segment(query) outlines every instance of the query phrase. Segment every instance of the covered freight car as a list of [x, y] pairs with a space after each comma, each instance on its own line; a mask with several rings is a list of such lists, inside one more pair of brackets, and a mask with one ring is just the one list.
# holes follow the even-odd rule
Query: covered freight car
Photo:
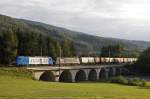
[[23, 56], [18, 56], [16, 59], [16, 65], [53, 65], [53, 59], [50, 57], [42, 57], [36, 56], [38, 57]]
[[83, 64], [95, 64], [95, 60], [94, 57], [80, 57], [80, 63]]
[[89, 60], [88, 61], [88, 57], [81, 57], [80, 59], [80, 63], [83, 64], [88, 64]]
[[99, 57], [94, 57], [95, 63], [96, 64], [100, 64], [101, 60], [101, 58]]
[[61, 58], [57, 57], [56, 64], [57, 66], [58, 64], [65, 65], [71, 65], [80, 64], [80, 61], [78, 57], [63, 57]]

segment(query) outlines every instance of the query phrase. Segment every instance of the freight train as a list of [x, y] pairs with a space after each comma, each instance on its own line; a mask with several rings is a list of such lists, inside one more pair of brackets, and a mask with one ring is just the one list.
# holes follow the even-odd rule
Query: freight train
[[36, 57], [22, 56], [18, 56], [16, 59], [16, 65], [55, 65], [53, 66], [61, 64], [62, 65], [78, 65], [83, 64], [81, 65], [85, 64], [83, 65], [96, 64], [106, 64], [108, 63], [110, 64], [113, 63], [111, 64], [115, 63], [113, 64], [120, 63], [133, 63], [137, 61], [137, 58], [119, 58], [115, 57], [117, 58], [107, 57], [65, 57], [59, 58], [58, 56], [55, 62], [51, 57]]
[[110, 64], [113, 63], [111, 64], [122, 63], [133, 63], [137, 61], [137, 58], [115, 58], [109, 57], [111, 58], [107, 57], [79, 57], [81, 58], [77, 57], [73, 57], [75, 58], [71, 57], [72, 58], [67, 57], [68, 58], [64, 57], [66, 58], [57, 58], [55, 65], [56, 63], [56, 65], [60, 64], [65, 65], [70, 64], [74, 65], [72, 64], [86, 64], [84, 65], [89, 64], [108, 64], [106, 63]]

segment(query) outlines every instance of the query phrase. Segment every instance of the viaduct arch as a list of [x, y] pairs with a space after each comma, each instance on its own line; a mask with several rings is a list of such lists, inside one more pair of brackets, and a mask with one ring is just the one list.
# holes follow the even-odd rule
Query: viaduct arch
[[114, 73], [114, 68], [110, 67], [112, 68], [109, 68], [108, 76], [111, 77], [115, 76]]
[[100, 72], [99, 73], [99, 79], [107, 78], [108, 74], [106, 68], [102, 68]]
[[46, 81], [55, 81], [55, 77], [54, 74], [50, 71], [46, 71], [42, 73], [39, 79], [39, 80]]
[[78, 81], [76, 82], [81, 81], [85, 81], [86, 79], [86, 74], [84, 70], [80, 70], [76, 73], [75, 77], [75, 81]]
[[96, 81], [97, 79], [97, 73], [95, 69], [91, 69], [93, 70], [90, 70], [88, 77], [88, 80], [92, 81]]
[[59, 77], [59, 81], [62, 82], [72, 82], [72, 75], [70, 71], [66, 70], [64, 71], [63, 71]]
[[103, 67], [93, 68], [95, 67], [89, 68], [85, 68], [85, 65], [84, 68], [76, 68], [78, 67], [74, 68], [70, 67], [66, 69], [57, 69], [53, 68], [55, 69], [46, 70], [42, 70], [36, 69], [38, 70], [33, 71], [33, 75], [34, 79], [38, 80], [47, 81], [51, 81], [68, 82], [72, 82], [85, 81], [87, 80], [94, 81], [104, 78], [113, 77], [111, 76], [121, 75], [122, 69], [123, 68], [113, 67]]

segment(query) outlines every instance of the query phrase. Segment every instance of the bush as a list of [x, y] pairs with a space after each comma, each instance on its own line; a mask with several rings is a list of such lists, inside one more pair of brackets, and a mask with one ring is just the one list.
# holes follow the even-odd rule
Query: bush
[[111, 82], [115, 83], [124, 84], [128, 84], [128, 80], [126, 78], [122, 76], [117, 76], [119, 77], [112, 78]]
[[147, 86], [147, 83], [143, 80], [139, 78], [136, 78], [138, 77], [128, 79], [122, 76], [117, 76], [119, 77], [115, 77], [108, 80], [113, 83], [117, 83], [125, 85], [138, 86], [144, 87]]
[[128, 84], [128, 85], [137, 86], [146, 86], [146, 82], [145, 81], [141, 79], [136, 77], [136, 78], [129, 79]]

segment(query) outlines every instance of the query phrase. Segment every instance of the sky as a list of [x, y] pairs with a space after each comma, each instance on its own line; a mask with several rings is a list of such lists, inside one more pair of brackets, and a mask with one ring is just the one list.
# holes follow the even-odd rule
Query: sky
[[10, 16], [17, 18], [29, 19], [30, 20], [42, 22], [53, 25], [66, 28], [69, 29], [86, 33], [93, 35], [105, 37], [119, 38], [133, 40], [139, 40], [150, 41], [150, 0], [0, 0], [0, 14], [2, 14]]

